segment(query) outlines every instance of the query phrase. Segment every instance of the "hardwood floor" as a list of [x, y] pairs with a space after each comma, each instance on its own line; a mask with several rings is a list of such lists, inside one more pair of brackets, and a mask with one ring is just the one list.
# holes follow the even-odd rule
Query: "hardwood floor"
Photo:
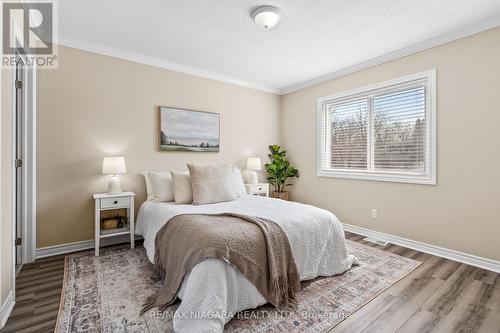
[[346, 238], [423, 262], [423, 264], [403, 279], [379, 295], [372, 301], [329, 332], [467, 332], [500, 332], [500, 274], [430, 255], [391, 244], [385, 247], [371, 244], [362, 240], [363, 236], [347, 233]]
[[[423, 264], [406, 277], [385, 291], [330, 331], [330, 333], [347, 332], [476, 332], [500, 333], [500, 274], [390, 244], [384, 247], [363, 241], [363, 236], [350, 233], [345, 233], [348, 239], [423, 262]], [[33, 264], [24, 265], [18, 276], [16, 286], [16, 304], [10, 318], [0, 333], [17, 332], [53, 332], [58, 311], [64, 267], [64, 255], [38, 260]]]
[[11, 315], [1, 333], [13, 332], [26, 333], [31, 332], [42, 333], [54, 331], [58, 310], [63, 279], [64, 265], [64, 256], [55, 256], [57, 257], [46, 258], [38, 260], [33, 263], [24, 265], [18, 275], [16, 281], [16, 303]]

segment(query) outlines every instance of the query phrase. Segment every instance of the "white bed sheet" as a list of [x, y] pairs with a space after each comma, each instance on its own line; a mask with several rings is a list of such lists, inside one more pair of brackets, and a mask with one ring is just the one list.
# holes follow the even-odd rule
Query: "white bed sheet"
[[[185, 213], [239, 213], [271, 219], [280, 225], [288, 237], [297, 267], [302, 281], [321, 276], [329, 276], [345, 272], [354, 264], [360, 263], [355, 257], [347, 254], [343, 229], [341, 223], [331, 212], [309, 205], [258, 196], [245, 196], [234, 201], [197, 206], [184, 204], [145, 202], [139, 210], [135, 232], [145, 238], [144, 244], [149, 260], [153, 263], [155, 250], [154, 243], [157, 232], [173, 216]], [[182, 301], [173, 319], [174, 331], [179, 332], [222, 332], [225, 325], [237, 311], [255, 308], [266, 303], [265, 299], [249, 281], [231, 265], [218, 259], [208, 259], [195, 266], [189, 274], [184, 277], [179, 297]]]

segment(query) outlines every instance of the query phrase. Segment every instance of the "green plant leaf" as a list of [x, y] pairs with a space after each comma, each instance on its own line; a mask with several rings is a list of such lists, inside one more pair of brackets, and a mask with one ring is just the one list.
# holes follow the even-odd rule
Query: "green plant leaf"
[[264, 166], [266, 171], [268, 175], [268, 180], [275, 189], [274, 191], [283, 192], [286, 187], [293, 185], [286, 183], [289, 178], [293, 178], [298, 177], [298, 170], [293, 166], [290, 163], [286, 158], [287, 151], [281, 149], [279, 145], [275, 144], [269, 146], [270, 155], [268, 154], [269, 160], [270, 158], [270, 163], [266, 163]]

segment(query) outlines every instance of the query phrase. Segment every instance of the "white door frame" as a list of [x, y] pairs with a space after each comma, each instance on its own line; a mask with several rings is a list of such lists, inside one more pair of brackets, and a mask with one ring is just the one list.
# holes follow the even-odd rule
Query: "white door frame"
[[33, 262], [36, 258], [36, 165], [36, 75], [37, 71], [36, 66], [25, 69], [25, 75], [26, 89], [24, 94], [26, 107], [24, 121], [24, 153], [25, 165], [23, 178], [24, 182], [23, 187], [24, 198], [23, 217], [24, 232], [23, 235], [23, 263]]
[[[35, 255], [36, 247], [36, 66], [24, 68], [23, 89], [23, 103], [24, 107], [23, 128], [23, 165], [22, 169], [23, 175], [23, 197], [22, 224], [23, 228], [22, 237], [22, 264], [32, 262], [36, 259]], [[13, 150], [13, 160], [15, 160], [15, 141], [17, 133], [15, 111], [16, 113], [16, 90], [14, 86], [13, 93]], [[13, 171], [13, 209], [15, 215], [16, 195], [16, 185], [15, 183], [16, 171], [14, 166]], [[14, 246], [15, 248], [16, 230], [16, 220], [14, 217], [13, 222]], [[13, 83], [15, 84], [16, 73], [14, 69], [13, 74]], [[15, 259], [14, 261], [14, 272], [15, 270]]]
[[[27, 68], [25, 72], [26, 86], [26, 92], [24, 95], [26, 107], [24, 121], [24, 130], [25, 168], [23, 168], [23, 177], [25, 177], [24, 194], [25, 206], [23, 212], [23, 226], [26, 230], [23, 234], [23, 264], [35, 260], [36, 236], [36, 144], [36, 68]], [[0, 327], [4, 325], [15, 304], [16, 286], [16, 250], [15, 246], [16, 232], [15, 206], [16, 190], [15, 176], [16, 176], [15, 164], [16, 141], [16, 121], [15, 117], [16, 107], [16, 94], [15, 83], [16, 74], [15, 67], [11, 72], [11, 87], [2, 87], [3, 75], [9, 75], [7, 71], [0, 73], [0, 92], [3, 89], [12, 89], [12, 104], [5, 109], [0, 105], [1, 112], [11, 112], [12, 120], [12, 154], [10, 158], [10, 163], [12, 182], [11, 194], [13, 199], [12, 202], [10, 221], [12, 230], [11, 237], [12, 244], [11, 265], [11, 289], [2, 305], [2, 315]], [[2, 121], [0, 116], [0, 137], [3, 134], [1, 128]], [[7, 267], [2, 264], [0, 267], [0, 271]], [[0, 177], [0, 186], [2, 182], [2, 177]], [[2, 102], [1, 93], [0, 95], [0, 103]], [[0, 144], [0, 153], [3, 150]], [[6, 258], [3, 254], [2, 258]]]

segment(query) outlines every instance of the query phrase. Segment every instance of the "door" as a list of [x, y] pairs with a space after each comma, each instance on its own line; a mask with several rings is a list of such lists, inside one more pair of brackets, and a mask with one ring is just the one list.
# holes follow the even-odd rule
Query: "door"
[[16, 247], [16, 267], [20, 267], [23, 258], [22, 253], [23, 219], [23, 150], [24, 144], [23, 140], [24, 136], [24, 116], [25, 112], [23, 87], [24, 85], [24, 75], [25, 71], [20, 61], [18, 61], [18, 65], [16, 67], [16, 72], [15, 89], [16, 93], [15, 132], [15, 193], [16, 191], [15, 200], [16, 239], [15, 245]]

